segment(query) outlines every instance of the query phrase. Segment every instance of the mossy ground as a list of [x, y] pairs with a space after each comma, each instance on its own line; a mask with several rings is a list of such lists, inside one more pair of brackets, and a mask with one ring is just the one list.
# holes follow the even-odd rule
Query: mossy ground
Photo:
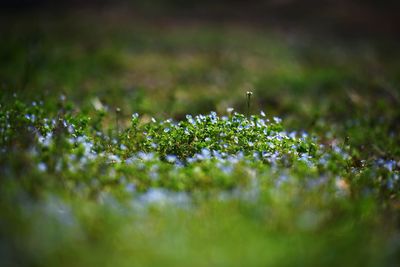
[[[0, 57], [1, 105], [0, 116], [1, 141], [0, 174], [0, 261], [2, 266], [350, 266], [396, 266], [399, 262], [399, 242], [400, 137], [399, 132], [400, 76], [399, 53], [391, 41], [345, 40], [331, 36], [316, 38], [266, 28], [219, 24], [148, 23], [110, 16], [94, 16], [89, 14], [53, 18], [45, 16], [33, 23], [28, 19], [15, 21], [1, 30]], [[250, 89], [253, 93], [249, 112], [245, 95]]]

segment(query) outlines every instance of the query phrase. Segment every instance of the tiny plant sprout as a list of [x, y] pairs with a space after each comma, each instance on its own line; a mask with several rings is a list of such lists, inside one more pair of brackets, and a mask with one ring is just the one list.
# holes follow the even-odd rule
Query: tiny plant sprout
[[250, 100], [253, 93], [251, 91], [247, 91], [246, 93], [247, 101], [247, 117], [249, 117], [250, 111]]
[[230, 107], [228, 107], [227, 110], [226, 110], [229, 115], [230, 117], [231, 115], [234, 110], [234, 108]]
[[116, 114], [116, 125], [117, 133], [119, 133], [119, 118], [121, 111], [121, 110], [118, 106], [115, 110]]

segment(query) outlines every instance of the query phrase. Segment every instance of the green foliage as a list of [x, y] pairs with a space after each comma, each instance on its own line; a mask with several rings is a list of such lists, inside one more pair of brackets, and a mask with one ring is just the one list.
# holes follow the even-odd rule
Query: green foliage
[[[377, 242], [384, 242], [378, 237], [361, 238], [362, 234], [379, 225], [373, 222], [377, 203], [370, 200], [379, 198], [385, 203], [396, 197], [400, 188], [398, 167], [395, 161], [382, 159], [365, 161], [356, 167], [352, 149], [346, 144], [323, 145], [319, 140], [304, 133], [286, 132], [278, 117], [267, 118], [264, 113], [247, 117], [238, 113], [219, 117], [214, 111], [207, 115], [187, 116], [185, 120], [145, 120], [137, 114], [132, 115], [130, 125], [121, 131], [104, 127], [102, 121], [115, 115], [103, 111], [83, 113], [62, 98], [56, 110], [47, 110], [42, 101], [26, 104], [17, 99], [3, 106], [0, 116], [1, 137], [1, 203], [13, 203], [17, 210], [4, 206], [1, 214], [7, 218], [4, 230], [9, 232], [6, 236], [12, 241], [22, 238], [26, 244], [15, 246], [7, 260], [12, 261], [16, 253], [24, 253], [22, 258], [28, 264], [36, 262], [29, 244], [38, 244], [39, 236], [44, 235], [44, 240], [38, 248], [40, 257], [46, 257], [46, 265], [61, 264], [57, 259], [60, 255], [78, 254], [78, 265], [93, 260], [101, 254], [91, 242], [100, 242], [101, 246], [124, 258], [125, 253], [106, 240], [117, 238], [122, 246], [133, 249], [127, 242], [131, 239], [144, 242], [161, 242], [157, 249], [166, 254], [152, 259], [152, 250], [145, 256], [136, 260], [147, 266], [164, 260], [172, 265], [190, 262], [201, 264], [201, 259], [193, 258], [191, 250], [205, 245], [202, 226], [189, 220], [188, 215], [211, 224], [206, 232], [215, 234], [215, 240], [223, 249], [219, 255], [227, 265], [235, 264], [236, 258], [228, 251], [240, 248], [221, 241], [226, 237], [233, 242], [238, 242], [237, 236], [229, 232], [234, 229], [244, 235], [255, 251], [269, 246], [275, 247], [269, 255], [253, 261], [245, 257], [238, 259], [241, 263], [250, 262], [256, 265], [267, 262], [284, 266], [294, 264], [281, 258], [282, 251], [302, 258], [300, 264], [342, 262], [328, 258], [328, 250], [341, 251], [350, 242], [358, 245], [353, 264], [371, 264], [361, 255]], [[279, 247], [296, 237], [320, 260], [307, 260], [303, 252]], [[346, 238], [313, 247], [316, 237], [309, 237], [321, 231], [329, 238], [330, 232], [346, 232]], [[179, 237], [173, 248], [177, 249], [184, 244], [191, 246], [176, 263], [171, 257], [175, 253], [162, 244]], [[151, 234], [155, 216], [160, 216], [162, 227], [157, 233], [168, 236], [144, 236], [134, 229], [141, 226]], [[130, 256], [125, 260], [115, 259], [121, 266], [133, 262]], [[183, 241], [187, 236], [186, 230], [200, 241]], [[172, 227], [188, 220], [185, 230]], [[152, 211], [142, 222], [141, 215], [145, 210]], [[49, 248], [54, 241], [58, 243], [49, 255]], [[81, 240], [79, 248], [72, 248], [77, 240]], [[17, 231], [26, 228], [22, 237]], [[134, 225], [127, 224], [126, 220], [134, 220]], [[28, 215], [29, 222], [20, 221]], [[148, 247], [137, 244], [139, 250]], [[60, 233], [59, 240], [51, 241]], [[225, 223], [234, 224], [225, 228]], [[53, 229], [50, 233], [44, 226]], [[65, 264], [72, 263], [69, 257]]]
[[[388, 54], [374, 44], [341, 43], [336, 40], [304, 42], [294, 37], [290, 45], [285, 36], [260, 30], [244, 30], [233, 27], [185, 26], [163, 28], [146, 25], [145, 31], [134, 23], [100, 28], [97, 21], [86, 28], [58, 18], [52, 29], [47, 22], [36, 26], [42, 30], [35, 34], [34, 25], [21, 23], [19, 30], [6, 30], [0, 48], [0, 266], [15, 266], [269, 266], [398, 266], [398, 227], [400, 183], [399, 94], [398, 50]], [[244, 92], [254, 87], [250, 108]]]

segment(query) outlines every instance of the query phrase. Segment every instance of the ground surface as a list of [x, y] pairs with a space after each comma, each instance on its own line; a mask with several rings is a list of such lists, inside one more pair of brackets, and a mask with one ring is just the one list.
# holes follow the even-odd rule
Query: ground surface
[[[400, 113], [400, 64], [396, 41], [390, 38], [344, 38], [334, 34], [282, 28], [275, 21], [272, 25], [188, 19], [174, 20], [163, 17], [153, 21], [134, 19], [121, 10], [101, 12], [73, 12], [67, 15], [28, 15], [12, 17], [1, 28], [0, 59], [1, 104], [0, 117], [1, 140], [0, 177], [0, 265], [5, 266], [318, 266], [395, 266], [399, 265]], [[247, 92], [252, 91], [249, 109]]]

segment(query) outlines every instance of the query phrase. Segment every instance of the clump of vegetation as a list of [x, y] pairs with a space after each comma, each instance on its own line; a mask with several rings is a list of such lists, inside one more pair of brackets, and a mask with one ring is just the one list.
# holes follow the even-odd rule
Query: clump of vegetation
[[[265, 224], [267, 233], [274, 229], [288, 233], [343, 231], [340, 225], [330, 226], [340, 218], [344, 224], [368, 229], [369, 217], [374, 215], [369, 199], [379, 197], [388, 200], [398, 194], [400, 185], [397, 161], [384, 159], [355, 166], [350, 147], [344, 143], [321, 144], [321, 140], [306, 133], [286, 132], [278, 117], [268, 118], [264, 112], [248, 117], [229, 110], [228, 115], [218, 116], [215, 112], [205, 115], [187, 115], [183, 121], [147, 119], [135, 114], [131, 116], [130, 125], [121, 130], [117, 121], [112, 129], [103, 128], [102, 121], [115, 115], [102, 111], [85, 113], [80, 111], [62, 97], [57, 107], [52, 111], [42, 101], [26, 104], [15, 98], [13, 102], [3, 105], [0, 115], [2, 176], [1, 185], [2, 212], [8, 223], [28, 227], [23, 237], [24, 242], [36, 242], [37, 234], [31, 226], [43, 221], [35, 216], [51, 216], [44, 224], [56, 225], [60, 229], [68, 228], [68, 234], [63, 233], [55, 255], [39, 254], [52, 262], [57, 255], [70, 247], [71, 243], [86, 236], [82, 249], [92, 251], [87, 255], [81, 255], [83, 260], [97, 255], [90, 244], [92, 238], [108, 235], [112, 238], [118, 237], [103, 231], [113, 231], [102, 221], [95, 223], [101, 232], [91, 233], [93, 220], [103, 213], [97, 208], [88, 208], [97, 203], [108, 210], [106, 219], [119, 218], [109, 226], [120, 229], [128, 227], [119, 213], [121, 208], [135, 217], [150, 208], [168, 206], [185, 217], [198, 212], [212, 212], [208, 208], [223, 205], [235, 205], [234, 210], [227, 213], [226, 207], [221, 210], [214, 223], [221, 224], [224, 216], [238, 216], [240, 227], [250, 227], [252, 223]], [[6, 236], [14, 241], [19, 236], [19, 228], [6, 225], [5, 229], [16, 229]], [[168, 229], [177, 222], [162, 212], [163, 223]], [[40, 248], [44, 253], [54, 234], [46, 233], [47, 238]], [[29, 253], [24, 260], [36, 262], [29, 254], [32, 248], [23, 246], [23, 253]], [[370, 239], [366, 244], [358, 244], [361, 253], [372, 244]], [[28, 214], [32, 204], [39, 211], [33, 216]], [[361, 203], [348, 207], [347, 201], [355, 201]], [[347, 233], [346, 241], [359, 234]], [[250, 242], [265, 242], [252, 236]], [[277, 261], [279, 256], [272, 256], [268, 260]], [[151, 226], [147, 225], [144, 231], [153, 231]], [[143, 262], [147, 264], [150, 259], [144, 258]], [[130, 233], [136, 238], [146, 238]], [[109, 246], [103, 239], [102, 246]], [[21, 220], [28, 216], [29, 222]], [[225, 234], [223, 229], [218, 235]], [[198, 231], [190, 227], [190, 231]], [[378, 174], [380, 179], [374, 179]]]
[[[143, 25], [127, 18], [123, 25], [114, 22], [115, 14], [106, 18], [94, 15], [85, 17], [88, 24], [83, 28], [78, 20], [60, 16], [51, 25], [44, 17], [36, 22], [21, 20], [13, 27], [0, 26], [4, 33], [0, 48], [0, 265], [5, 266], [357, 266], [398, 266], [400, 246], [398, 225], [400, 188], [399, 70], [397, 45], [362, 42], [342, 42], [336, 39], [316, 39], [252, 28], [206, 25]], [[253, 92], [244, 93], [242, 88], [254, 88]], [[97, 22], [108, 20], [108, 28]]]

